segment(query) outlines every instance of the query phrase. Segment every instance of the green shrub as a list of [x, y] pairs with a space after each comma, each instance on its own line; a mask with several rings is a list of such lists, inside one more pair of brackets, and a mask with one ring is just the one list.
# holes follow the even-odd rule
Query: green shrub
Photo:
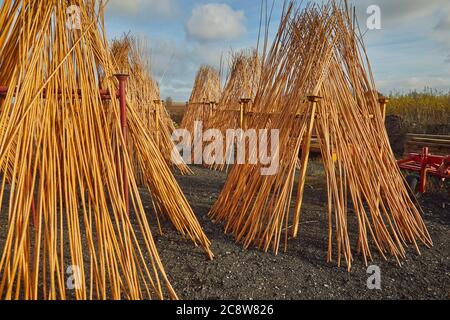
[[422, 92], [415, 91], [405, 94], [395, 93], [390, 96], [391, 100], [387, 111], [388, 115], [396, 115], [402, 118], [407, 128], [408, 132], [413, 133], [450, 135], [450, 92], [447, 93], [427, 88]]

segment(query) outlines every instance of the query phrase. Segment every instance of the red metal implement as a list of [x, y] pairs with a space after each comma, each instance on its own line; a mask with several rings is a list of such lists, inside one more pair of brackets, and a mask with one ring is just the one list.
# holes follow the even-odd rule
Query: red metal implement
[[420, 174], [420, 178], [419, 193], [426, 193], [426, 184], [428, 175], [434, 176], [438, 178], [443, 180], [450, 179], [450, 155], [444, 156], [439, 156], [430, 154], [428, 148], [423, 148], [422, 154], [411, 154], [405, 159], [398, 161], [398, 164], [401, 169], [413, 172], [416, 172]]

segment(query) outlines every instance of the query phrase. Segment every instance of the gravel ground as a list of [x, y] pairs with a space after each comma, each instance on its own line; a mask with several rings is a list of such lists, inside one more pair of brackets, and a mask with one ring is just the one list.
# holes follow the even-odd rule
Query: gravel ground
[[248, 300], [255, 299], [450, 299], [450, 250], [448, 243], [450, 236], [450, 198], [435, 193], [427, 195], [421, 200], [425, 213], [425, 219], [435, 245], [432, 249], [423, 248], [421, 257], [412, 248], [400, 268], [393, 258], [386, 261], [375, 252], [373, 265], [379, 266], [381, 271], [381, 290], [368, 290], [367, 285], [368, 276], [366, 267], [361, 256], [356, 256], [351, 273], [347, 272], [346, 268], [338, 268], [336, 263], [327, 263], [327, 211], [325, 205], [327, 196], [322, 177], [312, 170], [307, 186], [302, 218], [304, 222], [299, 239], [291, 240], [288, 251], [277, 256], [270, 253], [266, 254], [256, 250], [245, 250], [230, 236], [224, 235], [222, 226], [213, 224], [206, 215], [217, 198], [226, 179], [226, 174], [194, 167], [195, 175], [177, 178], [212, 243], [212, 248], [216, 256], [215, 261], [208, 261], [200, 248], [194, 248], [190, 241], [181, 239], [167, 222], [164, 235], [155, 234], [155, 238], [166, 269], [177, 292], [182, 299], [243, 299]]
[[[310, 167], [309, 177], [306, 190], [299, 238], [290, 241], [288, 251], [277, 256], [255, 250], [244, 250], [240, 244], [236, 244], [233, 237], [223, 234], [223, 226], [213, 224], [207, 215], [218, 196], [226, 180], [226, 174], [195, 167], [193, 176], [176, 176], [192, 207], [212, 244], [215, 260], [209, 261], [201, 248], [197, 248], [188, 240], [181, 238], [168, 221], [163, 222], [164, 235], [159, 234], [153, 222], [153, 234], [165, 268], [176, 291], [181, 299], [195, 300], [212, 299], [241, 299], [245, 300], [268, 299], [286, 300], [293, 299], [450, 299], [450, 250], [448, 243], [450, 236], [450, 197], [437, 194], [429, 194], [420, 200], [425, 212], [425, 219], [435, 245], [432, 249], [423, 248], [421, 257], [411, 249], [402, 267], [398, 266], [393, 258], [386, 262], [376, 253], [373, 264], [381, 268], [381, 290], [368, 290], [367, 285], [368, 273], [361, 257], [356, 256], [351, 273], [347, 272], [346, 268], [338, 268], [336, 263], [327, 263], [327, 210], [325, 206], [327, 197], [323, 174], [323, 170], [314, 163]], [[2, 248], [6, 237], [7, 225], [6, 214], [1, 214], [0, 219], [0, 248]], [[147, 194], [143, 192], [142, 197], [146, 208], [152, 207]], [[154, 222], [153, 215], [149, 212], [150, 221]], [[7, 207], [5, 194], [3, 210]], [[356, 230], [354, 221], [351, 230]]]

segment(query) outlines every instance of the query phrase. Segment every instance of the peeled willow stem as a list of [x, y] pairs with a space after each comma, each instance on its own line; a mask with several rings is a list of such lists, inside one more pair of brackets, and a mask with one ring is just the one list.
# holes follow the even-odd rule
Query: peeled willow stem
[[[174, 179], [166, 162], [144, 126], [136, 109], [139, 103], [128, 97], [128, 119], [133, 151], [128, 150], [122, 131], [117, 100], [104, 101], [99, 92], [100, 87], [108, 90], [115, 98], [117, 84], [114, 74], [118, 72], [97, 19], [102, 20], [105, 3], [79, 0], [70, 2], [81, 9], [81, 30], [69, 30], [61, 21], [67, 21], [67, 1], [18, 1], [4, 0], [0, 9], [0, 82], [9, 87], [7, 98], [0, 100], [0, 167], [2, 180], [0, 201], [2, 218], [7, 218], [7, 236], [1, 245], [0, 268], [0, 299], [149, 299], [178, 298], [166, 274], [155, 245], [139, 191], [133, 159], [137, 157], [143, 179], [160, 211], [176, 221], [175, 226], [185, 235], [204, 248], [208, 256], [212, 257], [208, 241]], [[124, 191], [122, 164], [130, 176], [127, 182], [130, 192], [131, 215], [127, 210]], [[67, 280], [72, 275], [73, 283]]]
[[[250, 102], [254, 99], [260, 79], [261, 71], [261, 65], [257, 52], [244, 50], [243, 51], [232, 54], [230, 58], [230, 69], [225, 86], [220, 99], [208, 120], [206, 129], [213, 129], [220, 130], [225, 137], [228, 129], [244, 129], [242, 123], [250, 111]], [[223, 153], [226, 157], [222, 162], [211, 165], [210, 168], [216, 170], [223, 170], [228, 167], [227, 161], [232, 155], [226, 153], [231, 151], [235, 142], [227, 139], [227, 143], [224, 147]], [[242, 99], [246, 101], [245, 105], [246, 109], [244, 114]]]
[[[176, 168], [183, 174], [189, 174], [193, 172], [182, 161], [181, 156], [177, 159], [171, 159], [175, 146], [172, 140], [172, 133], [175, 129], [174, 124], [163, 104], [161, 100], [159, 86], [150, 74], [150, 64], [148, 60], [149, 51], [145, 40], [134, 37], [130, 35], [124, 35], [121, 39], [112, 41], [111, 50], [114, 60], [121, 71], [130, 75], [127, 93], [129, 102], [136, 111], [146, 129], [164, 157], [168, 165], [171, 166], [177, 163]], [[139, 171], [139, 167], [135, 160], [135, 173], [140, 179], [142, 175]], [[134, 154], [131, 144], [129, 148], [130, 154]]]
[[[219, 72], [213, 68], [208, 66], [201, 66], [197, 74], [187, 109], [183, 117], [181, 127], [189, 131], [193, 142], [196, 137], [194, 136], [195, 130], [195, 122], [202, 122], [204, 128], [208, 127], [210, 115], [213, 111], [212, 109], [219, 99], [221, 94], [221, 85]], [[193, 154], [193, 162], [203, 155], [197, 155]]]
[[[305, 174], [309, 150], [307, 146], [313, 124], [318, 135], [327, 179], [329, 200], [328, 207], [329, 262], [335, 256], [340, 266], [344, 260], [350, 270], [353, 259], [351, 231], [349, 221], [350, 215], [354, 216], [358, 226], [356, 244], [366, 263], [372, 258], [372, 249], [376, 249], [385, 259], [389, 253], [399, 262], [405, 257], [407, 244], [412, 244], [419, 252], [419, 243], [431, 247], [432, 241], [420, 214], [410, 197], [390, 146], [369, 64], [361, 40], [355, 35], [352, 20], [346, 3], [331, 0], [322, 5], [307, 5], [304, 9], [296, 8], [294, 0], [286, 5], [278, 32], [271, 49], [262, 62], [261, 80], [252, 107], [252, 116], [249, 120], [249, 128], [280, 130], [279, 152], [280, 164], [277, 174], [272, 176], [261, 176], [262, 165], [235, 165], [232, 169], [221, 195], [211, 211], [211, 218], [225, 225], [225, 231], [234, 235], [245, 247], [256, 246], [266, 251], [271, 249], [277, 254], [283, 237], [286, 250], [289, 237], [296, 237], [299, 231]], [[303, 144], [299, 192], [293, 209], [292, 204], [299, 150]], [[306, 96], [321, 96], [321, 100], [313, 104], [306, 100]], [[293, 225], [291, 233], [289, 225]]]

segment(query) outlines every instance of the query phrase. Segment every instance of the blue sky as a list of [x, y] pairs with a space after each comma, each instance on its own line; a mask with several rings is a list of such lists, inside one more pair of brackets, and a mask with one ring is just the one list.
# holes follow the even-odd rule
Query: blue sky
[[[208, 64], [219, 68], [222, 55], [224, 60], [230, 51], [245, 48], [251, 48], [256, 46], [259, 28], [260, 14], [260, 4], [258, 0], [234, 0], [213, 2], [209, 1], [149, 0], [134, 0], [128, 1], [112, 0], [107, 11], [107, 29], [110, 38], [119, 37], [126, 31], [136, 35], [146, 37], [149, 42], [153, 77], [159, 82], [163, 98], [170, 96], [177, 101], [185, 101], [189, 99], [196, 73], [201, 64]], [[281, 10], [280, 6], [274, 16], [278, 18]], [[275, 21], [272, 30], [277, 30]], [[215, 27], [209, 27], [213, 23]], [[127, 10], [128, 5], [132, 7]]]
[[[208, 64], [218, 67], [222, 53], [225, 58], [231, 50], [255, 47], [258, 33], [260, 19], [260, 0], [110, 0], [107, 10], [106, 19], [108, 36], [112, 39], [128, 32], [148, 39], [149, 44], [153, 77], [159, 82], [163, 98], [170, 96], [179, 101], [186, 101], [189, 97], [196, 73], [201, 64]], [[382, 29], [367, 32], [365, 40], [378, 88], [383, 93], [388, 94], [393, 91], [421, 90], [426, 86], [450, 92], [450, 0], [354, 0], [350, 2], [356, 5], [360, 24], [364, 27], [368, 16], [366, 10], [371, 5], [378, 5], [381, 9]], [[284, 0], [275, 0], [275, 8], [271, 30], [275, 33]]]
[[[225, 55], [231, 51], [255, 46], [259, 28], [260, 0], [218, 0], [214, 1], [202, 0], [111, 0], [107, 14], [108, 35], [114, 38], [128, 31], [148, 38], [151, 50], [152, 72], [155, 78], [160, 84], [163, 98], [170, 96], [179, 101], [184, 101], [189, 98], [196, 72], [201, 64], [209, 64], [219, 67], [222, 51]], [[378, 5], [381, 9], [382, 29], [367, 32], [365, 40], [378, 88], [383, 92], [421, 90], [426, 86], [446, 91], [450, 91], [450, 0], [357, 0], [352, 2], [357, 8], [359, 22], [364, 28], [369, 15], [366, 11], [369, 5]], [[284, 0], [275, 0], [275, 9], [272, 28], [275, 33]]]

